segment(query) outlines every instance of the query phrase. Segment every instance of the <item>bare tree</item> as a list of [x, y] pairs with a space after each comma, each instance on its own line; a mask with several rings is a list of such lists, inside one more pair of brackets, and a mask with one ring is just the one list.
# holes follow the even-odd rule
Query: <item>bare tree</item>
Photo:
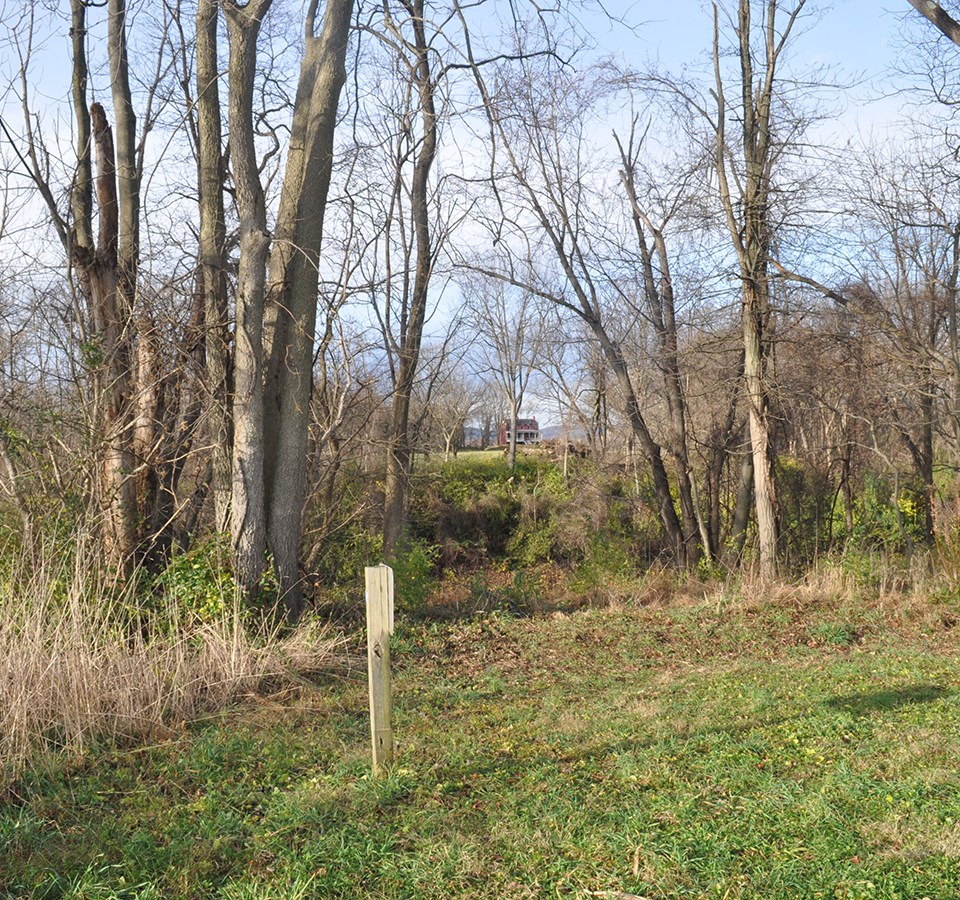
[[254, 123], [254, 95], [257, 37], [272, 0], [254, 0], [243, 6], [231, 0], [225, 5], [230, 47], [228, 100], [231, 161], [239, 220], [239, 261], [237, 282], [234, 368], [232, 496], [231, 523], [235, 571], [238, 581], [248, 596], [255, 593], [265, 567], [266, 531], [264, 464], [263, 325], [265, 307], [266, 265], [269, 246], [265, 199], [259, 172]]
[[[130, 347], [138, 249], [139, 181], [134, 157], [136, 123], [130, 99], [125, 40], [126, 26], [124, 5], [113, 0], [108, 10], [111, 22], [108, 36], [111, 76], [120, 137], [116, 153], [113, 134], [103, 107], [98, 102], [87, 108], [86, 11], [82, 0], [72, 0], [74, 44], [73, 86], [78, 142], [77, 149], [78, 169], [73, 200], [73, 225], [63, 240], [81, 277], [81, 286], [88, 299], [93, 333], [99, 337], [101, 365], [97, 369], [96, 393], [102, 397], [103, 462], [103, 491], [105, 495], [105, 550], [109, 560], [124, 567], [132, 565], [137, 542], [137, 509], [134, 456], [131, 441], [131, 360]], [[93, 244], [93, 211], [91, 183], [95, 183], [98, 212], [98, 236]], [[96, 150], [96, 179], [91, 177], [91, 146]], [[54, 205], [50, 210], [56, 221], [60, 218]]]
[[[734, 49], [737, 66], [736, 97], [729, 104], [722, 64], [720, 10], [714, 3], [714, 110], [706, 115], [715, 133], [715, 164], [720, 200], [741, 277], [744, 362], [744, 393], [747, 404], [753, 466], [753, 489], [761, 574], [771, 578], [777, 573], [777, 509], [769, 405], [771, 334], [770, 260], [773, 231], [771, 213], [773, 174], [781, 144], [777, 143], [777, 93], [780, 62], [806, 0], [796, 0], [782, 11], [775, 0], [764, 2], [762, 20], [755, 24], [751, 0], [739, 0], [735, 21], [730, 20], [736, 37]], [[728, 133], [727, 116], [732, 111], [740, 125], [739, 136]]]
[[[266, 399], [264, 422], [266, 443], [265, 480], [268, 542], [290, 618], [298, 618], [304, 605], [299, 567], [302, 516], [306, 498], [308, 437], [316, 339], [320, 261], [325, 209], [332, 171], [333, 148], [339, 96], [346, 77], [345, 62], [354, 0], [328, 0], [321, 33], [316, 33], [319, 0], [312, 0], [307, 9], [304, 40], [305, 44], [270, 263], [270, 281], [265, 323]], [[335, 317], [342, 303], [335, 301], [325, 306]], [[325, 325], [325, 340], [330, 341], [330, 322]]]
[[[687, 433], [687, 407], [680, 365], [676, 303], [670, 257], [667, 248], [665, 229], [675, 208], [666, 210], [662, 224], [655, 224], [640, 203], [637, 186], [637, 166], [642, 142], [637, 140], [636, 127], [637, 121], [634, 117], [629, 140], [626, 146], [615, 135], [622, 165], [620, 176], [629, 203], [631, 218], [637, 242], [642, 283], [642, 295], [646, 305], [646, 313], [653, 327], [656, 349], [654, 356], [655, 364], [661, 374], [669, 420], [669, 449], [674, 458], [685, 535], [688, 542], [687, 559], [693, 565], [701, 552], [711, 555], [711, 545], [706, 522], [700, 510], [696, 479], [692, 472]], [[695, 546], [697, 534], [700, 538], [700, 547]]]
[[538, 365], [541, 346], [545, 336], [544, 317], [540, 297], [499, 281], [486, 278], [476, 278], [464, 286], [467, 293], [465, 322], [479, 338], [479, 351], [483, 359], [483, 371], [499, 388], [508, 412], [509, 435], [508, 464], [511, 469], [515, 468], [518, 417], [532, 377]]
[[[587, 96], [600, 88], [597, 84], [583, 85], [567, 72], [553, 70], [534, 73], [527, 64], [514, 74], [502, 69], [495, 80], [496, 94], [479, 68], [474, 70], [495, 139], [495, 152], [505, 159], [506, 173], [495, 171], [491, 180], [500, 217], [492, 216], [491, 225], [497, 242], [513, 222], [517, 240], [512, 261], [506, 268], [494, 269], [470, 261], [471, 268], [555, 304], [581, 319], [591, 330], [614, 377], [630, 427], [650, 470], [660, 518], [672, 557], [679, 564], [695, 561], [696, 552], [688, 559], [688, 541], [675, 507], [661, 446], [650, 427], [624, 341], [635, 319], [613, 312], [609, 295], [620, 296], [598, 252], [604, 228], [594, 216], [603, 216], [593, 194], [585, 141]], [[540, 259], [550, 259], [559, 270], [559, 278], [545, 277]], [[517, 188], [508, 195], [506, 187], [512, 183]]]
[[[885, 415], [907, 452], [924, 487], [926, 498], [924, 530], [928, 543], [934, 539], [935, 478], [935, 436], [942, 431], [952, 446], [954, 459], [960, 458], [960, 422], [957, 415], [960, 374], [957, 353], [957, 293], [960, 265], [960, 216], [950, 190], [956, 178], [949, 148], [915, 138], [901, 152], [868, 153], [856, 178], [859, 214], [856, 225], [862, 236], [859, 282], [843, 292], [845, 309], [864, 323], [887, 356]], [[905, 167], [902, 152], [909, 152], [912, 164]]]
[[200, 280], [203, 295], [206, 380], [206, 411], [211, 459], [210, 479], [216, 530], [223, 532], [229, 529], [231, 486], [231, 428], [228, 402], [230, 355], [227, 298], [226, 222], [223, 196], [226, 176], [226, 163], [223, 154], [221, 108], [217, 46], [218, 0], [199, 0], [196, 15], [196, 128], [197, 134]]
[[268, 295], [266, 266], [270, 242], [256, 147], [253, 108], [257, 37], [272, 0], [255, 0], [242, 6], [231, 0], [224, 0], [230, 39], [229, 83], [230, 145], [240, 222], [240, 244], [234, 373], [232, 530], [237, 577], [247, 594], [255, 593], [265, 565], [267, 547], [273, 554], [288, 615], [294, 620], [303, 609], [299, 570], [299, 546], [306, 485], [307, 443], [323, 218], [330, 178], [337, 104], [345, 75], [345, 58], [353, 5], [352, 0], [327, 0], [322, 34], [315, 35], [318, 0], [309, 3], [305, 24], [306, 51], [301, 66], [288, 156], [276, 225]]
[[[168, 541], [173, 497], [182, 467], [178, 461], [191, 429], [191, 402], [166, 402], [180, 376], [164, 370], [164, 366], [179, 366], [191, 354], [197, 323], [190, 314], [158, 324], [151, 306], [177, 279], [144, 286], [155, 279], [141, 272], [140, 230], [144, 216], [140, 197], [148, 137], [171, 98], [166, 84], [178, 50], [162, 37], [155, 46], [154, 68], [137, 78], [131, 76], [127, 47], [127, 9], [123, 0], [111, 0], [106, 9], [107, 49], [115, 130], [110, 124], [108, 110], [96, 103], [87, 108], [91, 91], [88, 57], [90, 42], [90, 3], [71, 2], [72, 98], [75, 122], [74, 171], [70, 173], [69, 212], [59, 210], [51, 150], [46, 143], [41, 117], [31, 106], [29, 73], [35, 5], [29, 7], [26, 43], [20, 71], [25, 153], [15, 150], [41, 198], [65, 253], [64, 292], [70, 299], [70, 328], [78, 347], [77, 386], [90, 385], [90, 427], [100, 472], [95, 489], [101, 509], [106, 557], [123, 568], [136, 561], [158, 562]], [[164, 25], [179, 15], [177, 2], [162, 7]], [[143, 110], [135, 113], [131, 81], [138, 81]], [[160, 346], [166, 341], [177, 350], [165, 353]]]
[[386, 464], [383, 539], [384, 555], [390, 559], [401, 539], [405, 522], [412, 451], [410, 429], [410, 409], [427, 311], [428, 293], [434, 268], [436, 249], [432, 232], [429, 200], [431, 174], [438, 150], [439, 126], [436, 97], [439, 75], [435, 70], [424, 0], [400, 0], [399, 6], [407, 19], [397, 23], [388, 4], [384, 3], [385, 31], [409, 74], [412, 106], [404, 115], [403, 142], [405, 148], [400, 152], [412, 159], [412, 170], [408, 187], [404, 181], [403, 165], [397, 167], [393, 195], [399, 206], [402, 193], [409, 191], [407, 217], [403, 224], [412, 234], [409, 259], [412, 270], [403, 273], [397, 334], [390, 338], [396, 359]]

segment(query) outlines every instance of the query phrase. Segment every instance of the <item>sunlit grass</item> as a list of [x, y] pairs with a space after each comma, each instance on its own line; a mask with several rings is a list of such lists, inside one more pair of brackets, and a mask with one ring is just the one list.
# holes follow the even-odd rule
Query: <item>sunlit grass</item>
[[450, 625], [401, 625], [396, 644], [397, 762], [387, 777], [374, 781], [369, 773], [365, 683], [360, 675], [249, 706], [138, 752], [111, 750], [79, 770], [28, 777], [0, 814], [0, 880], [10, 896], [153, 897], [585, 897], [620, 891], [647, 897], [953, 897], [960, 894], [960, 669], [954, 632], [919, 622], [893, 629], [870, 617], [848, 622], [843, 611], [765, 603], [755, 598], [654, 609], [593, 610], [523, 619], [492, 615]]

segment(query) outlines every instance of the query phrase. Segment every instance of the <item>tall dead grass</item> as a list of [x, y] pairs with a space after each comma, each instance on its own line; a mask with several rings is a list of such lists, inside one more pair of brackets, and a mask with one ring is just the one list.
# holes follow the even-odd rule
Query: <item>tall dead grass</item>
[[135, 579], [121, 585], [94, 564], [95, 555], [82, 546], [68, 554], [52, 551], [18, 558], [0, 580], [0, 784], [17, 777], [27, 767], [52, 750], [82, 753], [95, 739], [142, 739], [224, 706], [241, 695], [264, 688], [265, 684], [326, 668], [334, 663], [339, 642], [317, 625], [307, 625], [285, 635], [266, 626], [252, 632], [234, 598], [225, 598], [223, 616], [205, 623], [171, 606], [144, 608]]
[[849, 556], [822, 560], [794, 579], [766, 580], [749, 571], [730, 577], [706, 595], [705, 600], [719, 608], [788, 609], [808, 618], [830, 614], [852, 621], [868, 621], [876, 627], [901, 625], [938, 631], [960, 620], [960, 559], [955, 551], [936, 548], [909, 558], [880, 554], [853, 554]]
[[848, 557], [824, 558], [795, 578], [765, 579], [749, 568], [728, 574], [726, 578], [701, 579], [691, 575], [679, 574], [669, 567], [654, 567], [647, 571], [635, 586], [633, 600], [641, 606], [715, 606], [718, 611], [726, 607], [763, 609], [773, 607], [812, 611], [820, 609], [857, 615], [873, 614], [878, 621], [886, 619], [935, 626], [945, 615], [960, 614], [960, 550], [953, 548], [936, 548], [909, 558], [880, 554], [852, 554]]

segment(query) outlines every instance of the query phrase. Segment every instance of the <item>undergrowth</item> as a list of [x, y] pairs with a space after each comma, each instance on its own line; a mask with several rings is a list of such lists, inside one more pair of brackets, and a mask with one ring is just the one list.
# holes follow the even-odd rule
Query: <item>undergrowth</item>
[[10, 897], [434, 898], [722, 898], [866, 898], [947, 900], [960, 894], [960, 787], [955, 762], [960, 749], [960, 634], [942, 620], [957, 604], [893, 590], [866, 603], [851, 577], [833, 568], [795, 585], [682, 581], [665, 573], [649, 573], [636, 600], [612, 606], [524, 617], [502, 608], [444, 623], [399, 617], [394, 652], [396, 761], [382, 779], [370, 777], [365, 678], [346, 678], [236, 708], [135, 751], [117, 748], [99, 755], [95, 763], [27, 774], [0, 815], [0, 882]]
[[316, 622], [283, 634], [269, 617], [252, 618], [240, 605], [228, 578], [217, 575], [202, 583], [199, 596], [181, 576], [177, 590], [149, 590], [148, 579], [136, 575], [123, 583], [99, 567], [93, 548], [81, 539], [68, 548], [55, 547], [5, 558], [5, 571], [0, 587], [0, 787], [53, 752], [77, 756], [99, 742], [139, 740], [159, 734], [278, 680], [330, 666], [337, 642]]

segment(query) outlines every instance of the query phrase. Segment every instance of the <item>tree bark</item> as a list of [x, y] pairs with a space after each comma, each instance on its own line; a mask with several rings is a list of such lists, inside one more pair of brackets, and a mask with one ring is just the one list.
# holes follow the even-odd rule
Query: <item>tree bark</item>
[[319, 268], [324, 216], [332, 169], [333, 143], [339, 97], [346, 77], [345, 62], [354, 0], [327, 0], [322, 34], [314, 34], [318, 0], [311, 0], [306, 22], [306, 48], [301, 68], [272, 255], [265, 332], [267, 368], [265, 411], [265, 479], [268, 539], [288, 616], [292, 621], [300, 616], [304, 602], [299, 571], [302, 515], [308, 482], [306, 469], [318, 298]]
[[932, 0], [907, 0], [907, 2], [945, 35], [949, 39], [960, 47], [960, 24], [952, 17], [937, 3]]
[[[739, 0], [737, 24], [741, 129], [743, 175], [734, 179], [739, 192], [734, 196], [728, 174], [731, 155], [726, 133], [727, 104], [721, 70], [719, 43], [719, 12], [714, 4], [715, 138], [715, 161], [721, 202], [739, 265], [742, 290], [741, 318], [744, 354], [744, 385], [753, 460], [753, 490], [758, 532], [760, 574], [768, 579], [777, 576], [777, 516], [774, 471], [775, 454], [771, 443], [768, 402], [769, 391], [767, 367], [770, 343], [769, 277], [771, 229], [769, 210], [771, 175], [774, 155], [772, 142], [773, 106], [778, 61], [805, 0], [796, 0], [783, 25], [778, 24], [778, 4], [773, 0], [764, 2], [765, 20], [760, 28], [763, 39], [762, 55], [755, 52], [750, 0]], [[755, 54], [763, 63], [755, 81], [754, 64]]]
[[405, 525], [411, 454], [409, 426], [410, 403], [419, 357], [426, 310], [427, 292], [433, 268], [433, 257], [429, 218], [428, 187], [431, 170], [436, 156], [438, 139], [438, 125], [434, 96], [435, 87], [430, 68], [430, 48], [426, 38], [423, 0], [404, 0], [403, 5], [410, 16], [414, 34], [412, 79], [420, 101], [422, 132], [411, 185], [410, 198], [416, 249], [414, 283], [405, 325], [399, 341], [397, 375], [393, 396], [390, 433], [387, 450], [385, 488], [383, 543], [385, 558], [390, 559], [401, 540]]
[[198, 160], [200, 277], [202, 281], [204, 321], [204, 345], [206, 376], [206, 417], [211, 459], [210, 491], [213, 499], [215, 528], [219, 533], [230, 529], [231, 471], [231, 427], [229, 387], [229, 338], [225, 247], [226, 233], [223, 192], [226, 174], [222, 148], [222, 129], [217, 48], [218, 0], [199, 0], [196, 15], [196, 55]]
[[71, 0], [71, 22], [70, 35], [72, 43], [73, 68], [72, 75], [72, 99], [75, 120], [77, 165], [71, 192], [71, 208], [73, 223], [71, 238], [73, 246], [66, 249], [71, 254], [76, 246], [87, 248], [91, 253], [95, 242], [92, 231], [93, 183], [91, 153], [92, 146], [90, 117], [87, 102], [88, 69], [86, 59], [86, 0]]
[[108, 0], [108, 43], [112, 96], [116, 126], [116, 161], [119, 211], [117, 240], [119, 301], [124, 315], [132, 315], [139, 257], [140, 181], [136, 158], [137, 123], [131, 95], [126, 37], [126, 0]]
[[101, 397], [104, 450], [102, 462], [102, 501], [104, 505], [104, 546], [107, 559], [124, 570], [132, 567], [137, 541], [136, 517], [137, 507], [134, 476], [134, 459], [130, 447], [130, 365], [127, 328], [118, 290], [118, 212], [117, 185], [112, 132], [102, 106], [94, 102], [90, 109], [97, 164], [96, 186], [99, 214], [99, 229], [96, 251], [91, 254], [88, 248], [77, 247], [77, 265], [84, 270], [90, 294], [94, 329], [100, 343], [99, 354], [101, 361], [97, 370], [98, 392]]
[[517, 446], [518, 408], [516, 398], [512, 398], [510, 409], [510, 435], [508, 443], [508, 451], [507, 460], [509, 469], [513, 470], [516, 464]]
[[753, 490], [757, 527], [760, 570], [763, 577], [772, 579], [777, 573], [777, 529], [774, 480], [768, 414], [768, 402], [765, 373], [765, 357], [763, 315], [758, 310], [763, 302], [752, 284], [744, 283], [743, 302], [744, 381], [753, 466], [754, 482]]
[[133, 364], [132, 381], [136, 385], [131, 403], [132, 429], [132, 451], [134, 460], [141, 556], [152, 557], [151, 562], [159, 562], [155, 557], [157, 532], [152, 528], [157, 519], [157, 505], [160, 486], [160, 473], [163, 463], [160, 445], [163, 441], [164, 394], [163, 371], [155, 325], [149, 316], [145, 314], [140, 316], [136, 330], [137, 342], [131, 354]]
[[[118, 194], [117, 165], [113, 134], [102, 106], [96, 102], [87, 109], [86, 6], [81, 0], [71, 0], [72, 92], [77, 139], [77, 171], [71, 192], [72, 226], [65, 244], [88, 304], [89, 330], [87, 352], [98, 410], [101, 447], [98, 492], [103, 522], [104, 554], [110, 564], [127, 571], [132, 565], [137, 544], [137, 503], [131, 447], [131, 401], [129, 308], [124, 298], [127, 283], [121, 275], [118, 248], [121, 240], [120, 217], [132, 201], [128, 184]], [[121, 67], [126, 63], [125, 50], [124, 22], [121, 14], [119, 22], [112, 22], [108, 36], [112, 64]], [[93, 230], [93, 190], [97, 194], [98, 232], [95, 240]], [[91, 160], [96, 155], [96, 178]]]
[[233, 415], [234, 430], [233, 445], [231, 526], [235, 573], [241, 592], [249, 599], [256, 598], [266, 562], [266, 531], [264, 474], [263, 322], [267, 255], [269, 247], [264, 196], [258, 170], [254, 139], [253, 102], [257, 39], [263, 19], [273, 0], [251, 0], [242, 7], [233, 0], [222, 0], [227, 20], [230, 52], [228, 104], [231, 154], [239, 219], [239, 261], [237, 281]]
[[[655, 227], [640, 205], [636, 190], [632, 134], [629, 153], [618, 143], [624, 168], [621, 177], [631, 209], [633, 223], [641, 256], [644, 291], [657, 343], [656, 363], [662, 378], [668, 413], [671, 454], [674, 458], [683, 524], [683, 563], [690, 568], [696, 566], [702, 553], [710, 553], [709, 542], [697, 540], [701, 522], [694, 498], [695, 493], [687, 443], [686, 420], [686, 402], [681, 379], [673, 286], [669, 257], [662, 229]], [[660, 279], [658, 285], [654, 270], [654, 258], [644, 232], [645, 226], [653, 239]]]
[[754, 459], [751, 448], [747, 445], [741, 464], [729, 545], [728, 562], [730, 568], [740, 563], [744, 550], [752, 503], [755, 480], [754, 475]]

